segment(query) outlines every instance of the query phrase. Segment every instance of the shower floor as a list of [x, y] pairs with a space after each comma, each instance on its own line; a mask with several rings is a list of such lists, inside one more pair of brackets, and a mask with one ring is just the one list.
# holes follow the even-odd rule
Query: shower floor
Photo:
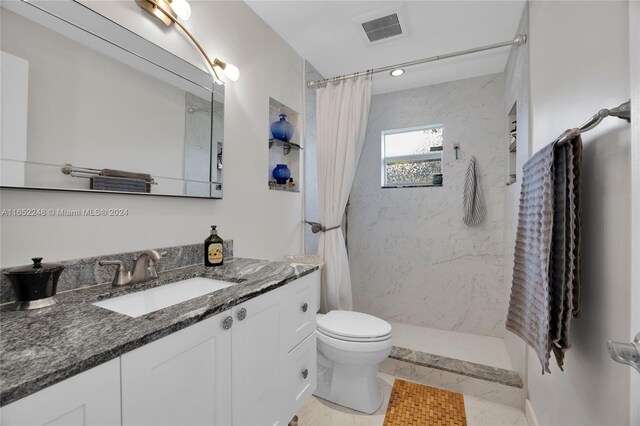
[[465, 361], [512, 371], [513, 367], [504, 342], [501, 338], [428, 328], [394, 322], [390, 322], [393, 328], [393, 342], [394, 346]]
[[380, 371], [399, 378], [480, 398], [496, 403], [520, 409], [524, 406], [523, 382], [518, 373], [514, 370], [504, 342], [500, 338], [414, 326], [391, 321], [393, 328], [393, 347], [389, 358], [381, 364]]

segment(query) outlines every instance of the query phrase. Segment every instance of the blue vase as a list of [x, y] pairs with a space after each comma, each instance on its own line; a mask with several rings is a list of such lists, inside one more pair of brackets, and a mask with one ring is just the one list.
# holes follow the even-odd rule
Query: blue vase
[[272, 175], [275, 179], [278, 184], [286, 184], [291, 175], [291, 174], [290, 170], [286, 164], [277, 164], [272, 173]]
[[279, 114], [279, 120], [272, 123], [270, 127], [273, 137], [282, 141], [289, 142], [293, 135], [293, 127], [290, 123], [286, 121], [286, 114]]

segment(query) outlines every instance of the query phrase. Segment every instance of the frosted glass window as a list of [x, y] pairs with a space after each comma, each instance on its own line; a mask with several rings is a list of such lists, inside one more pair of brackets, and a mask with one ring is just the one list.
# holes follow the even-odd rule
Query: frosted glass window
[[381, 174], [383, 187], [414, 186], [427, 186], [434, 185], [434, 175], [442, 174], [443, 124], [430, 125], [403, 129], [386, 130], [382, 132], [382, 167]]

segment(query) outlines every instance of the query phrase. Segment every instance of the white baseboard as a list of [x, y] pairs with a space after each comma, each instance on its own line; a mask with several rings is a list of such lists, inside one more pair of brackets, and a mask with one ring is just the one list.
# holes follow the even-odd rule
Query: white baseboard
[[535, 413], [532, 405], [529, 399], [525, 399], [525, 413], [529, 426], [540, 426], [540, 424]]

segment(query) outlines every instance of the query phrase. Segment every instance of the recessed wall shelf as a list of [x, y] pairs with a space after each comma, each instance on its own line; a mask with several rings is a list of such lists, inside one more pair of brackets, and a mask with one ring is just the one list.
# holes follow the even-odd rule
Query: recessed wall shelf
[[[300, 192], [301, 160], [301, 151], [303, 148], [301, 144], [300, 114], [296, 111], [284, 104], [272, 98], [269, 98], [269, 115], [268, 140], [269, 154], [268, 175], [268, 189], [277, 191], [298, 193]], [[286, 114], [286, 119], [293, 127], [293, 135], [289, 141], [285, 141], [274, 137], [270, 129], [271, 123], [278, 121], [281, 114]], [[290, 171], [292, 181], [285, 184], [278, 184], [272, 174], [277, 165], [285, 163]]]
[[270, 138], [269, 141], [269, 148], [271, 148], [275, 145], [278, 146], [282, 146], [284, 155], [288, 155], [290, 153], [291, 149], [303, 149], [301, 146], [295, 143], [291, 142], [284, 141], [276, 138]]
[[274, 190], [286, 192], [292, 192], [296, 193], [301, 191], [299, 189], [297, 186], [297, 182], [295, 187], [291, 188], [287, 187], [287, 185], [276, 184], [278, 183], [274, 181], [269, 181], [269, 189]]
[[517, 169], [516, 165], [517, 159], [517, 103], [514, 103], [509, 113], [508, 118], [508, 157], [507, 186], [511, 185], [517, 181]]

